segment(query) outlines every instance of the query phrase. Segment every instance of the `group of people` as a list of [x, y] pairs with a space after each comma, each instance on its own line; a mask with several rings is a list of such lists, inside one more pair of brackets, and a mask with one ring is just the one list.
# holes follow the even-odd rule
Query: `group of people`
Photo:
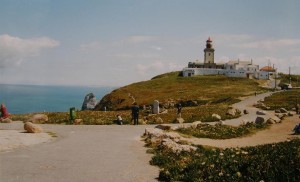
[[2, 120], [8, 118], [10, 117], [8, 116], [10, 116], [6, 107], [2, 102], [0, 109], [0, 120]]

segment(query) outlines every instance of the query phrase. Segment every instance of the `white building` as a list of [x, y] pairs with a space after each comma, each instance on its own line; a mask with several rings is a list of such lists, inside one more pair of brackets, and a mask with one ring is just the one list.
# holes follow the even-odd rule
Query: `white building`
[[252, 60], [250, 61], [241, 61], [239, 60], [235, 61], [233, 60], [228, 62], [224, 64], [218, 64], [214, 62], [214, 51], [215, 51], [212, 44], [212, 40], [209, 38], [206, 42], [206, 47], [204, 50], [204, 61], [202, 62], [198, 61], [198, 60], [194, 62], [189, 62], [187, 67], [183, 69], [183, 76], [186, 77], [197, 75], [225, 75], [229, 77], [237, 77], [248, 78], [253, 79], [251, 78], [262, 79], [270, 79], [268, 78], [270, 77], [266, 76], [265, 70], [260, 71], [259, 69], [259, 65], [255, 65]]

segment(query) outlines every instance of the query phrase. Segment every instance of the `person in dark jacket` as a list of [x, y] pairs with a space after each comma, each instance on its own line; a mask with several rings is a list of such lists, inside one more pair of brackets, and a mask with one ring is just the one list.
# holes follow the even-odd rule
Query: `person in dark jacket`
[[181, 114], [182, 106], [180, 103], [177, 105], [177, 118], [181, 118]]
[[136, 102], [134, 102], [134, 104], [132, 108], [132, 118], [134, 121], [134, 125], [138, 125], [139, 110], [139, 108]]

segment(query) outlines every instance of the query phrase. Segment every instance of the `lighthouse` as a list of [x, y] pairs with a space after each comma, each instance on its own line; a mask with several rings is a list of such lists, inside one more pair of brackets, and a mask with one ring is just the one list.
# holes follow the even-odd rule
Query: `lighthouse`
[[215, 51], [213, 47], [211, 38], [210, 39], [210, 36], [206, 42], [206, 48], [204, 50], [204, 63], [206, 64], [210, 64], [214, 63], [214, 51]]

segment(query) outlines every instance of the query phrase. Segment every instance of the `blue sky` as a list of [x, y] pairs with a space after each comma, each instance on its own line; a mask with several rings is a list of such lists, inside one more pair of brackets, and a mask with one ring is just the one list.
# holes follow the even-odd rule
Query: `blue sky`
[[190, 61], [203, 60], [203, 50], [208, 37], [212, 38], [215, 51], [215, 62], [226, 62], [230, 60], [252, 60], [261, 67], [268, 65], [268, 60], [277, 67], [279, 72], [287, 73], [290, 66], [293, 74], [300, 74], [300, 38], [299, 34], [300, 26], [300, 1], [294, 0], [283, 1], [279, 0], [209, 0], [77, 0], [0, 0], [0, 83], [54, 85], [91, 85], [120, 86], [139, 81], [147, 80], [161, 73], [180, 70]]

